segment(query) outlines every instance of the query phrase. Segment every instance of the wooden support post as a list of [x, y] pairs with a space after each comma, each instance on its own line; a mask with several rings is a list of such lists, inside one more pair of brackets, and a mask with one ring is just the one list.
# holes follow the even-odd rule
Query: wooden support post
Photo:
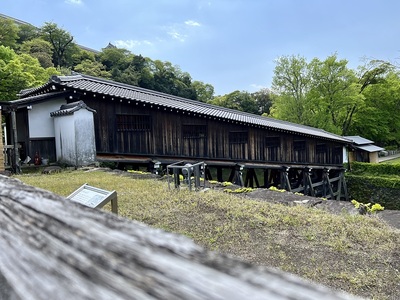
[[[330, 174], [330, 169], [325, 168], [324, 170], [323, 177], [324, 183], [324, 187], [326, 187], [326, 192], [327, 190], [325, 197], [327, 197], [329, 192], [329, 195], [331, 199], [335, 199], [334, 191], [333, 191], [331, 182], [330, 181], [329, 172]], [[340, 188], [341, 184], [339, 182], [339, 187], [337, 188]]]
[[314, 197], [315, 197], [315, 191], [313, 185], [312, 178], [311, 180], [312, 168], [305, 168], [304, 171], [304, 190], [304, 194], [306, 195], [310, 195]]
[[255, 168], [249, 168], [246, 173], [245, 186], [253, 188], [254, 186], [254, 181], [255, 183], [257, 188], [261, 187], [259, 185], [259, 184], [256, 173], [254, 169]]
[[265, 188], [269, 188], [270, 184], [269, 183], [269, 171], [268, 169], [264, 169], [263, 172], [263, 177], [264, 183], [263, 187]]
[[244, 184], [242, 176], [242, 172], [243, 166], [239, 165], [234, 165], [236, 166], [232, 167], [231, 172], [229, 178], [229, 182], [231, 182], [242, 187], [244, 186]]
[[291, 185], [290, 183], [288, 174], [289, 174], [290, 167], [283, 166], [282, 168], [281, 175], [281, 187], [282, 189], [286, 189], [287, 191], [291, 192]]
[[179, 169], [175, 168], [174, 168], [173, 171], [174, 183], [175, 189], [180, 187], [180, 181], [179, 174], [180, 176]]
[[16, 112], [17, 108], [12, 106], [11, 111], [11, 120], [12, 126], [13, 146], [14, 144], [13, 151], [13, 158], [12, 165], [13, 169], [16, 174], [20, 174], [21, 173], [20, 164], [19, 160], [20, 160], [19, 154], [18, 139], [17, 131], [16, 118]]
[[206, 166], [205, 171], [205, 179], [207, 180], [211, 180], [213, 179], [209, 168], [210, 167]]
[[222, 182], [224, 181], [223, 178], [223, 171], [221, 166], [217, 166], [217, 180], [218, 182]]

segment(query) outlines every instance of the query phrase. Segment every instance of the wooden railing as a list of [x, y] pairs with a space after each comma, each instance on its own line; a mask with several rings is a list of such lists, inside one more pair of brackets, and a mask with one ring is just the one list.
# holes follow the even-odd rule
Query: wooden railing
[[49, 192], [25, 185], [18, 180], [0, 175], [0, 299], [149, 299], [346, 299], [355, 299], [355, 297], [303, 280], [298, 277], [270, 268], [253, 266], [230, 257], [206, 250], [195, 244], [188, 238], [148, 227], [143, 224], [119, 217], [114, 214], [83, 206]]

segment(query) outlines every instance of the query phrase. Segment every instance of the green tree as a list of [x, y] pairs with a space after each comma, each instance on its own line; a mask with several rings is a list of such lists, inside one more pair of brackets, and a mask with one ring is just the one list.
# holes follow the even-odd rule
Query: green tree
[[24, 53], [30, 54], [33, 57], [37, 58], [43, 68], [53, 67], [54, 65], [52, 61], [53, 50], [52, 46], [49, 42], [39, 38], [36, 38], [31, 40], [23, 42], [21, 46], [20, 47], [20, 51]]
[[45, 69], [40, 66], [38, 60], [26, 54], [17, 55], [14, 50], [13, 50], [8, 47], [0, 46], [0, 100], [8, 101], [9, 100], [13, 100], [17, 98], [17, 94], [23, 89], [33, 87], [45, 83], [51, 75], [57, 74], [56, 68], [49, 68]]
[[272, 116], [276, 118], [302, 124], [307, 124], [309, 119], [306, 103], [307, 99], [306, 98], [307, 94], [310, 89], [310, 74], [308, 64], [304, 57], [296, 56], [283, 56], [276, 60], [276, 65], [274, 71], [274, 76], [272, 82], [272, 89], [275, 95], [273, 98], [273, 104], [270, 111]]
[[238, 90], [231, 93], [221, 96], [214, 97], [211, 101], [208, 101], [208, 103], [224, 107], [241, 111], [255, 114], [259, 114], [259, 109], [255, 100], [250, 93], [243, 91], [238, 91]]
[[271, 90], [265, 88], [258, 91], [251, 94], [251, 95], [255, 101], [258, 108], [258, 113], [267, 115], [270, 114], [270, 110], [272, 106], [272, 94]]
[[206, 84], [201, 81], [193, 81], [192, 84], [192, 86], [195, 91], [197, 95], [197, 100], [198, 100], [205, 103], [212, 100], [214, 96], [214, 87], [210, 84]]
[[379, 80], [375, 84], [370, 84], [364, 88], [363, 93], [366, 105], [361, 108], [359, 112], [355, 117], [354, 124], [351, 134], [357, 134], [372, 140], [376, 143], [383, 146], [400, 146], [400, 118], [399, 114], [400, 106], [400, 73], [393, 71], [391, 71], [384, 76], [380, 76]]
[[53, 61], [54, 65], [58, 67], [63, 66], [70, 66], [71, 58], [72, 54], [78, 50], [77, 47], [73, 41], [73, 36], [68, 32], [60, 28], [54, 23], [48, 23], [46, 22], [44, 26], [42, 26], [40, 31], [42, 36], [46, 41], [50, 42], [53, 48]]
[[310, 125], [318, 127], [342, 135], [347, 135], [352, 124], [354, 114], [364, 103], [364, 98], [360, 91], [360, 86], [357, 78], [353, 70], [347, 69], [347, 60], [338, 60], [335, 54], [322, 61], [316, 58], [309, 64], [312, 81], [310, 90], [308, 94], [308, 99], [309, 103], [308, 107], [313, 117], [309, 120]]
[[105, 66], [99, 62], [90, 60], [91, 59], [85, 59], [75, 66], [74, 69], [77, 72], [97, 77], [107, 78], [111, 78], [111, 74], [107, 71], [105, 70]]
[[29, 24], [22, 24], [18, 25], [19, 29], [17, 42], [18, 44], [22, 44], [22, 43], [39, 37], [39, 32], [40, 30], [34, 26]]
[[129, 65], [133, 57], [133, 55], [129, 50], [120, 48], [112, 47], [106, 47], [108, 48], [103, 48], [101, 52], [97, 55], [98, 61], [99, 61], [104, 65], [106, 66], [106, 70], [108, 71], [112, 71], [113, 69], [117, 69], [121, 71], [126, 69]]
[[0, 45], [14, 49], [16, 49], [18, 36], [19, 29], [18, 27], [12, 20], [5, 18], [0, 17]]

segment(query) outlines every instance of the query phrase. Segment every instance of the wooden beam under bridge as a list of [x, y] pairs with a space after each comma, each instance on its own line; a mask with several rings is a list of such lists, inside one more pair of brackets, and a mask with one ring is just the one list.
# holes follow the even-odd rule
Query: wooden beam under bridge
[[251, 265], [217, 253], [208, 251], [194, 243], [188, 238], [149, 227], [143, 224], [119, 217], [114, 214], [84, 206], [43, 190], [28, 186], [17, 180], [0, 175], [0, 299], [115, 299], [294, 299], [357, 299], [352, 296], [302, 279], [298, 277], [275, 269]]

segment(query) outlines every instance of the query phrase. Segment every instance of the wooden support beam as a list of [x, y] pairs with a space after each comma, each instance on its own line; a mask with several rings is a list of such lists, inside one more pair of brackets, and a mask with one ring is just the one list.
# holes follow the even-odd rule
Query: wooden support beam
[[217, 166], [217, 180], [218, 182], [222, 182], [224, 181], [223, 178], [223, 170], [221, 166]]
[[356, 299], [355, 297], [271, 268], [250, 265], [228, 256], [209, 251], [195, 244], [188, 238], [149, 227], [143, 224], [119, 217], [114, 214], [84, 206], [43, 190], [28, 186], [17, 180], [0, 175], [0, 299], [97, 299], [234, 299]]
[[255, 183], [257, 188], [259, 188], [260, 187], [259, 182], [257, 178], [257, 176], [254, 168], [250, 168], [248, 169], [247, 169], [245, 181], [245, 186], [248, 187], [254, 188], [254, 183]]

